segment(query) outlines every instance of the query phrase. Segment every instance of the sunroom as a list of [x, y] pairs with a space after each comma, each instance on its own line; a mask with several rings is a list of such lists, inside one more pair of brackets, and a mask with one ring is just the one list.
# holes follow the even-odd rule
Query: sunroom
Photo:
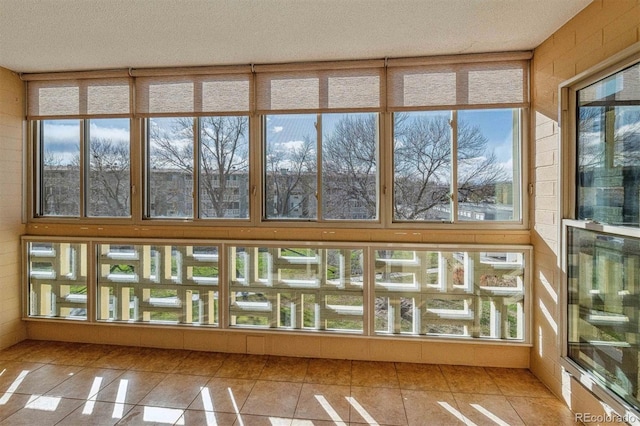
[[527, 369], [582, 421], [622, 419], [633, 424], [640, 412], [637, 337], [640, 250], [637, 146], [640, 142], [640, 4], [636, 0], [543, 2], [519, 5], [500, 0], [480, 7], [476, 2], [417, 2], [343, 3], [162, 2], [167, 11], [149, 11], [147, 1], [120, 7], [73, 2], [58, 5], [2, 0], [0, 63], [1, 214], [3, 298], [1, 349], [23, 341], [50, 341], [272, 356]]

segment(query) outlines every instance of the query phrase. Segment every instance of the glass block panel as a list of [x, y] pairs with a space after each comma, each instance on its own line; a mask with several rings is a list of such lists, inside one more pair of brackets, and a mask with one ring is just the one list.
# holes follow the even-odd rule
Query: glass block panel
[[524, 278], [524, 252], [476, 252], [409, 250], [385, 250], [374, 250], [375, 274], [375, 329], [377, 333], [452, 336], [515, 340], [524, 340], [525, 321], [524, 310], [525, 297]]
[[98, 320], [107, 321], [116, 321], [205, 325], [218, 325], [218, 246], [178, 245], [141, 245], [99, 244], [98, 249], [98, 305], [97, 310]]
[[272, 328], [350, 331], [363, 331], [363, 248], [259, 247], [236, 246], [228, 248], [230, 297], [229, 304], [230, 326], [246, 326]]
[[87, 245], [80, 243], [56, 242], [29, 242], [27, 246], [28, 254], [28, 277], [29, 281], [28, 312], [29, 317], [49, 317], [67, 319], [87, 319]]

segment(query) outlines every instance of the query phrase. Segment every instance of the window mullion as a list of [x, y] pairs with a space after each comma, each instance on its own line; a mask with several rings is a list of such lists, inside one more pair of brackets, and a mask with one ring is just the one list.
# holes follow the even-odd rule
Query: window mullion
[[199, 180], [201, 172], [200, 156], [201, 154], [201, 145], [200, 140], [201, 124], [200, 117], [194, 117], [193, 122], [193, 141], [194, 145], [193, 152], [193, 156], [192, 179], [193, 183], [192, 192], [193, 214], [193, 219], [196, 220], [200, 218], [200, 189]]
[[43, 127], [44, 124], [42, 120], [37, 122], [36, 142], [37, 148], [35, 149], [36, 155], [35, 161], [31, 164], [36, 174], [34, 179], [37, 184], [35, 189], [37, 194], [34, 198], [36, 205], [35, 211], [38, 216], [44, 216], [44, 194], [45, 192], [43, 174], [44, 162], [43, 158], [44, 154]]
[[324, 220], [322, 197], [322, 172], [323, 174], [322, 165], [322, 114], [318, 112], [316, 122], [316, 189], [315, 193], [316, 203], [316, 221], [323, 222]]
[[90, 156], [90, 149], [87, 149], [90, 140], [88, 120], [86, 119], [80, 121], [80, 144], [79, 148], [80, 152], [79, 157], [79, 171], [80, 175], [79, 177], [80, 181], [79, 186], [80, 190], [79, 199], [79, 215], [82, 219], [87, 216], [87, 196], [86, 196], [89, 169], [88, 165], [90, 161], [89, 154]]
[[451, 184], [451, 217], [450, 219], [452, 223], [458, 223], [458, 152], [458, 115], [457, 110], [452, 110], [450, 123], [451, 129], [451, 176], [450, 180]]

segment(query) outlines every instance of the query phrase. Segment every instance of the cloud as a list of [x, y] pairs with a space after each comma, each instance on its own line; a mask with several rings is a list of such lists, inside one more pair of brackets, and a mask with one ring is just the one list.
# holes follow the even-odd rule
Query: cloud
[[77, 145], [80, 137], [79, 123], [78, 121], [74, 121], [67, 124], [59, 124], [45, 123], [43, 131], [43, 136], [46, 143], [61, 144], [72, 144]]
[[272, 128], [272, 132], [275, 133], [279, 133], [283, 131], [284, 127], [282, 126], [275, 126]]
[[107, 127], [100, 126], [92, 123], [90, 127], [90, 134], [92, 138], [111, 140], [115, 142], [129, 142], [130, 136], [129, 130], [125, 128]]

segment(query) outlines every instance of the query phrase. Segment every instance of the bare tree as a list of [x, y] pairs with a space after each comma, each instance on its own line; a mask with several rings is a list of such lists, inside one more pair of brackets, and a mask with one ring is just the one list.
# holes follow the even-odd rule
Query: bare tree
[[292, 148], [272, 145], [268, 149], [266, 157], [266, 198], [267, 216], [272, 217], [292, 217], [309, 218], [315, 214], [316, 162], [316, 152], [315, 145], [308, 136], [302, 141]]
[[229, 191], [239, 191], [238, 185], [232, 185], [229, 179], [232, 175], [240, 176], [244, 179], [248, 179], [248, 122], [247, 117], [241, 116], [233, 117], [203, 117], [200, 121], [200, 140], [201, 144], [200, 155], [200, 181], [201, 196], [212, 204], [215, 217], [224, 217], [229, 204]]
[[89, 159], [89, 183], [88, 216], [130, 216], [130, 156], [128, 143], [116, 142], [110, 139], [97, 139], [90, 140]]
[[412, 118], [403, 117], [396, 122], [394, 168], [395, 172], [394, 185], [394, 209], [396, 218], [407, 220], [431, 220], [440, 219], [442, 214], [436, 207], [449, 205], [451, 189], [451, 169], [452, 155], [457, 155], [458, 167], [458, 202], [482, 203], [491, 202], [495, 184], [508, 179], [502, 168], [498, 163], [495, 155], [487, 150], [488, 140], [481, 132], [479, 128], [460, 121], [457, 126], [457, 152], [452, 153], [451, 135], [452, 129], [447, 118], [443, 116], [421, 116]]
[[[199, 122], [199, 178], [201, 210], [202, 217], [225, 217], [232, 204], [232, 200], [240, 197], [239, 185], [248, 186], [248, 119], [244, 116], [217, 116], [213, 117], [200, 117]], [[156, 126], [151, 128], [152, 153], [153, 163], [150, 167], [164, 170], [173, 170], [186, 176], [194, 176], [194, 145], [196, 129], [192, 118], [178, 118], [173, 120], [171, 128], [167, 130]], [[239, 213], [240, 218], [247, 215], [247, 200], [236, 202], [242, 204], [245, 214]], [[240, 183], [231, 184], [232, 176], [240, 177]], [[247, 190], [245, 187], [243, 192], [246, 197]], [[205, 207], [210, 205], [211, 211]]]
[[348, 115], [337, 123], [332, 133], [324, 137], [322, 145], [323, 184], [323, 209], [325, 217], [333, 219], [374, 219], [377, 215], [377, 140], [378, 126], [375, 114], [364, 115]]
[[63, 216], [77, 216], [80, 212], [79, 208], [80, 204], [80, 190], [79, 186], [80, 176], [80, 171], [78, 159], [76, 158], [66, 162], [62, 155], [48, 150], [42, 153], [42, 165], [41, 176], [42, 184], [41, 189], [42, 211], [42, 215]]

